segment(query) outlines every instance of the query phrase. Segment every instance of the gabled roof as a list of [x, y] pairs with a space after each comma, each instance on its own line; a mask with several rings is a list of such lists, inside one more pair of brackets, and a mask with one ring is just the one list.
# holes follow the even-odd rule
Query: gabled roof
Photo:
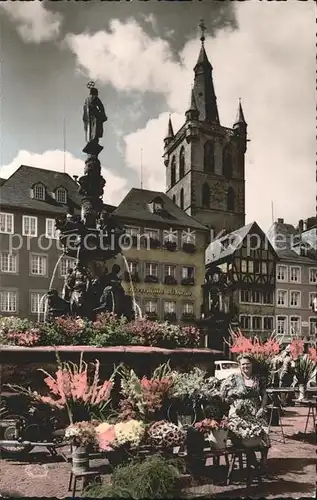
[[[67, 190], [68, 196], [68, 207], [79, 211], [81, 199], [78, 193], [78, 185], [69, 174], [30, 166], [22, 165], [6, 180], [4, 184], [0, 186], [0, 202], [1, 206], [22, 209], [28, 209], [41, 212], [58, 213], [64, 213], [67, 209], [64, 204], [59, 203], [53, 198], [51, 193], [58, 187], [62, 186]], [[47, 195], [47, 200], [39, 200], [31, 198], [30, 190], [36, 183], [41, 183], [46, 187]]]
[[[302, 242], [309, 244], [301, 234], [293, 225], [284, 223], [284, 222], [277, 221], [270, 228], [268, 233], [268, 237], [274, 248], [279, 258], [284, 261], [298, 262], [300, 264], [312, 264], [316, 265], [316, 262], [310, 258], [301, 255], [293, 249], [298, 246]], [[315, 250], [312, 246], [312, 250]]]
[[[242, 227], [237, 230], [227, 234], [224, 236], [210, 243], [206, 250], [205, 255], [205, 265], [214, 264], [219, 264], [227, 259], [235, 253], [242, 244], [248, 234], [259, 234], [265, 236], [265, 234], [255, 221]], [[275, 254], [274, 248], [273, 248], [270, 243], [271, 251]]]
[[[156, 226], [159, 222], [161, 225], [177, 227], [175, 226], [187, 227], [203, 231], [208, 231], [208, 229], [192, 217], [188, 215], [169, 198], [166, 193], [136, 188], [132, 188], [119, 205], [113, 212], [115, 216], [126, 219], [132, 219], [136, 221], [145, 222], [148, 224], [154, 223]], [[161, 198], [163, 205], [163, 211], [151, 213], [148, 205], [156, 198]]]

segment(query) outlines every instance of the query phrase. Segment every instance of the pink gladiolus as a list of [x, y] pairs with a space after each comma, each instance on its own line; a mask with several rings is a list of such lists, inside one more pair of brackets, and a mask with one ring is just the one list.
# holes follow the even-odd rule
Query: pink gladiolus
[[310, 347], [308, 350], [308, 355], [309, 359], [315, 363], [317, 363], [317, 349], [313, 347]]
[[295, 361], [301, 356], [303, 355], [304, 351], [304, 344], [303, 340], [299, 339], [293, 339], [290, 345], [290, 351], [292, 359]]

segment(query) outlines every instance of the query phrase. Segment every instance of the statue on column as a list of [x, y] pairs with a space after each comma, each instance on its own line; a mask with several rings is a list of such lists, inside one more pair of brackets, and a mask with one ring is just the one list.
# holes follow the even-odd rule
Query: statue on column
[[[89, 82], [87, 86], [90, 90], [90, 95], [86, 98], [83, 109], [83, 118], [84, 126], [86, 137], [87, 144], [83, 151], [87, 153], [97, 154], [101, 151], [102, 147], [98, 145], [99, 138], [103, 137], [103, 123], [107, 121], [107, 116], [103, 105], [98, 95], [98, 90], [94, 86], [94, 82]], [[93, 149], [88, 146], [92, 146], [95, 148]], [[95, 149], [97, 146], [97, 150]]]

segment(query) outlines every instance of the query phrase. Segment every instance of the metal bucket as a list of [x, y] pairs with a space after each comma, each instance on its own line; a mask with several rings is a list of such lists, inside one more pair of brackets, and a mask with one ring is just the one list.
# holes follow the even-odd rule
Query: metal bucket
[[72, 466], [73, 472], [78, 474], [89, 471], [89, 454], [87, 448], [83, 446], [75, 447], [74, 445], [72, 452]]

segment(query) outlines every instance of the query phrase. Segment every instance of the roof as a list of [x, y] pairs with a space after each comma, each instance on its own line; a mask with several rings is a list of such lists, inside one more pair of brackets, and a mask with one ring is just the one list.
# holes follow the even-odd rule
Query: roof
[[[62, 186], [68, 191], [68, 207], [76, 210], [80, 208], [81, 199], [78, 190], [78, 185], [75, 181], [69, 174], [25, 165], [21, 165], [0, 187], [0, 198], [1, 206], [24, 209], [28, 209], [40, 212], [59, 213], [64, 213], [67, 209], [64, 204], [57, 203], [51, 193], [58, 187]], [[44, 184], [47, 190], [48, 197], [45, 201], [33, 199], [30, 194], [30, 190], [35, 183], [40, 183]]]
[[293, 249], [298, 247], [302, 241], [307, 248], [307, 243], [314, 251], [314, 247], [310, 245], [310, 242], [305, 240], [305, 238], [293, 225], [278, 221], [272, 225], [268, 233], [268, 237], [280, 259], [286, 261], [298, 262], [299, 264], [316, 265], [316, 261], [308, 257], [299, 254]]
[[[137, 188], [132, 188], [113, 213], [117, 217], [150, 223], [173, 226], [178, 226], [195, 229], [203, 231], [208, 231], [208, 228], [199, 223], [196, 219], [187, 214], [168, 197], [165, 193]], [[148, 206], [155, 198], [160, 198], [163, 205], [163, 210], [160, 212], [151, 212]]]
[[[239, 248], [246, 237], [251, 231], [257, 234], [263, 234], [265, 237], [264, 233], [257, 223], [254, 221], [242, 227], [237, 230], [227, 234], [224, 236], [210, 243], [206, 250], [205, 255], [205, 264], [218, 263], [223, 261], [235, 253], [238, 248]], [[275, 252], [273, 247], [271, 245], [272, 252], [276, 253]]]

